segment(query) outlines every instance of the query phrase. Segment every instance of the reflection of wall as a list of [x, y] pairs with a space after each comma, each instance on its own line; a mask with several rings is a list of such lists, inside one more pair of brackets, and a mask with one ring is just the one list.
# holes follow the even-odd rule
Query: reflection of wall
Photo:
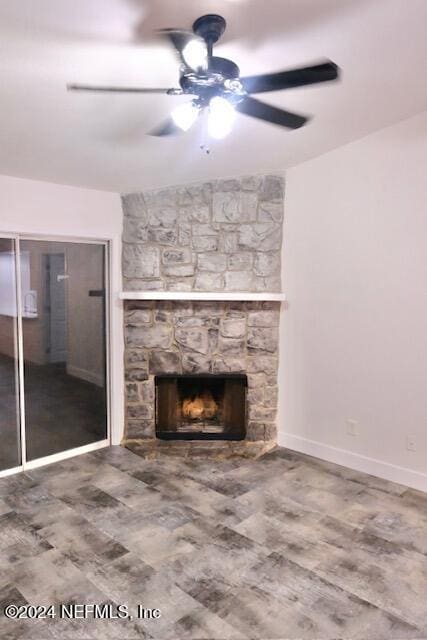
[[[12, 245], [11, 239], [0, 239], [0, 258], [3, 258], [1, 266], [2, 273], [0, 275], [0, 308], [5, 314], [8, 310], [7, 307], [13, 307], [13, 298], [15, 286], [13, 269], [10, 269], [11, 262], [8, 260], [11, 255]], [[10, 357], [14, 357], [15, 349], [15, 319], [8, 315], [0, 314], [0, 355], [5, 355]]]
[[[17, 317], [16, 276], [16, 266], [13, 240], [0, 238], [0, 354], [15, 358], [16, 348]], [[30, 268], [28, 252], [21, 252], [21, 291], [28, 293], [30, 286]]]
[[30, 288], [37, 292], [38, 306], [38, 313], [37, 318], [23, 318], [23, 333], [24, 355], [25, 360], [29, 362], [41, 365], [48, 363], [48, 356], [46, 350], [47, 343], [46, 328], [48, 321], [48, 317], [44, 302], [46, 294], [46, 287], [44, 265], [44, 255], [51, 253], [60, 253], [64, 251], [63, 244], [51, 242], [33, 241], [27, 241], [21, 240], [21, 251], [29, 251], [30, 255]]
[[67, 248], [67, 270], [69, 277], [67, 281], [68, 293], [68, 347], [67, 370], [70, 374], [100, 385], [104, 385], [104, 351], [103, 328], [103, 298], [89, 296], [89, 290], [100, 290], [103, 285], [103, 247], [89, 244], [69, 244]]

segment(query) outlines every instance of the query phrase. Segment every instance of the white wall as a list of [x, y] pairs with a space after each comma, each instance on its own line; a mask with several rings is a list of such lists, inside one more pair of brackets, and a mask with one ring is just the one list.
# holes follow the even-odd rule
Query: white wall
[[[282, 313], [280, 378], [281, 384], [279, 439], [281, 444], [427, 491], [427, 111], [417, 116], [288, 170], [285, 202], [284, 287], [289, 299], [288, 309]], [[347, 418], [359, 421], [360, 436], [346, 434]], [[416, 451], [407, 451], [406, 436], [415, 438]]]
[[0, 176], [0, 233], [19, 233], [107, 240], [111, 241], [112, 257], [111, 284], [112, 325], [111, 330], [112, 342], [111, 346], [112, 368], [112, 404], [111, 411], [113, 444], [118, 444], [122, 436], [124, 421], [123, 411], [124, 401], [123, 344], [122, 303], [118, 300], [118, 293], [121, 289], [121, 243], [122, 213], [120, 199], [117, 194], [65, 186], [4, 176]]

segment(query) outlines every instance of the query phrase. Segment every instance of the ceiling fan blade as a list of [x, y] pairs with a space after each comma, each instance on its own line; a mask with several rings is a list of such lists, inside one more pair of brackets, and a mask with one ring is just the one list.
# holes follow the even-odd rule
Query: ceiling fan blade
[[240, 79], [245, 89], [249, 93], [257, 93], [273, 91], [297, 87], [329, 81], [337, 79], [339, 75], [339, 67], [331, 61], [328, 61], [317, 65], [278, 72], [276, 73], [245, 77]]
[[176, 125], [172, 118], [169, 118], [160, 125], [152, 130], [148, 132], [148, 135], [157, 137], [161, 137], [180, 134], [180, 133], [184, 133], [182, 129]]
[[101, 86], [97, 86], [77, 84], [67, 84], [67, 90], [76, 91], [101, 92], [128, 93], [147, 93], [164, 94], [173, 93], [176, 89], [160, 88], [150, 88], [128, 87]]
[[[172, 45], [177, 53], [182, 64], [194, 71], [206, 68], [208, 59], [208, 54], [206, 42], [203, 39], [192, 32], [178, 29], [162, 29], [157, 32], [162, 36], [166, 37]], [[192, 51], [184, 51], [189, 42], [194, 43]]]
[[292, 129], [296, 129], [302, 126], [307, 122], [308, 118], [297, 114], [292, 113], [265, 103], [251, 97], [246, 97], [245, 99], [236, 105], [236, 110], [246, 115], [253, 117], [281, 126]]

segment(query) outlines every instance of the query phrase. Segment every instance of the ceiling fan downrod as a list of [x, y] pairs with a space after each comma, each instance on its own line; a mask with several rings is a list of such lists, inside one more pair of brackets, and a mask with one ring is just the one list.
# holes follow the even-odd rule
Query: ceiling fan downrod
[[223, 34], [226, 28], [226, 21], [222, 16], [215, 14], [206, 14], [206, 15], [199, 17], [193, 24], [192, 28], [194, 33], [206, 41], [209, 64], [213, 55], [213, 46]]

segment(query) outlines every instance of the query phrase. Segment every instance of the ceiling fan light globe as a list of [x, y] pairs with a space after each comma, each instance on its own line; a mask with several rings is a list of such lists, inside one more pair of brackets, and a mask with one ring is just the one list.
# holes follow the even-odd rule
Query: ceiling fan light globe
[[182, 104], [177, 107], [172, 111], [171, 116], [176, 126], [177, 126], [184, 131], [188, 131], [194, 123], [197, 118], [199, 114], [199, 107], [192, 102]]
[[227, 136], [231, 132], [234, 122], [236, 114], [233, 106], [227, 99], [220, 97], [215, 97], [210, 100], [209, 106], [208, 123], [208, 132], [210, 137], [216, 139], [221, 139]]
[[208, 65], [208, 61], [207, 50], [205, 43], [200, 40], [195, 39], [191, 39], [185, 46], [182, 50], [182, 56], [187, 66], [194, 70], [206, 70]]

